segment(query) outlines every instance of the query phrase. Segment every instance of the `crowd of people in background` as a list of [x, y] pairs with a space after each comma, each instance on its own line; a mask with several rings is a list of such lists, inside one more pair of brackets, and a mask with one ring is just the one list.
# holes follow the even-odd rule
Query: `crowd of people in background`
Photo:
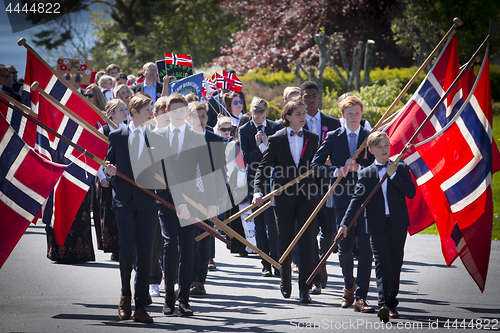
[[[61, 263], [95, 261], [91, 231], [92, 217], [97, 237], [97, 248], [111, 255], [109, 259], [120, 263], [121, 293], [118, 310], [121, 320], [130, 319], [132, 298], [135, 302], [134, 321], [153, 322], [146, 309], [154, 297], [160, 297], [160, 284], [164, 283], [165, 299], [163, 309], [165, 315], [193, 316], [189, 301], [190, 296], [207, 295], [206, 278], [209, 271], [216, 269], [215, 237], [211, 236], [195, 241], [204, 232], [188, 221], [192, 216], [213, 227], [216, 218], [222, 221], [249, 204], [262, 205], [264, 196], [310, 169], [316, 172], [289, 189], [271, 198], [271, 208], [254, 218], [256, 246], [275, 261], [279, 259], [335, 180], [341, 176], [340, 191], [333, 192], [279, 270], [262, 258], [261, 274], [263, 278], [277, 277], [283, 298], [290, 298], [292, 291], [292, 274], [297, 274], [300, 303], [312, 303], [311, 294], [320, 294], [327, 285], [328, 273], [324, 265], [310, 285], [305, 282], [337, 237], [343, 236], [338, 251], [344, 288], [340, 306], [362, 313], [376, 312], [367, 300], [373, 257], [375, 260], [379, 309], [377, 313], [383, 322], [399, 316], [396, 308], [407, 223], [404, 198], [415, 195], [408, 169], [402, 164], [388, 163], [388, 141], [385, 135], [370, 136], [371, 125], [362, 118], [363, 101], [346, 93], [339, 98], [340, 120], [318, 110], [321, 94], [316, 83], [307, 80], [299, 87], [287, 87], [283, 94], [285, 104], [280, 119], [268, 119], [268, 102], [258, 96], [247, 102], [243, 93], [231, 91], [214, 92], [223, 105], [201, 103], [195, 94], [169, 94], [168, 84], [176, 78], [167, 76], [160, 82], [156, 65], [148, 61], [135, 77], [121, 72], [119, 66], [112, 64], [95, 76], [95, 82], [79, 90], [95, 107], [105, 113], [110, 122], [98, 130], [109, 138], [108, 166], [100, 169], [76, 216], [64, 246], [57, 245], [52, 227], [46, 226], [49, 259]], [[177, 213], [137, 190], [115, 176], [117, 169], [138, 180], [131, 167], [131, 160], [144, 158], [154, 148], [169, 157], [156, 166], [167, 182], [163, 189], [156, 191], [163, 199], [175, 205]], [[366, 194], [361, 192], [359, 183], [373, 188], [371, 181], [386, 172], [391, 176], [382, 187], [377, 208], [373, 203], [357, 221], [357, 226], [347, 232], [346, 225]], [[14, 67], [0, 65], [0, 89], [20, 101], [23, 83]], [[173, 187], [183, 183], [182, 191], [196, 198], [208, 210], [202, 215], [182, 198], [176, 198]], [[253, 254], [244, 243], [232, 238], [228, 251], [244, 258]], [[239, 217], [228, 225], [245, 238], [245, 222]], [[356, 158], [352, 157], [368, 137], [368, 148]], [[130, 286], [131, 272], [136, 269], [135, 294]], [[131, 156], [134, 143], [138, 146], [138, 157]], [[358, 258], [357, 271], [354, 275], [354, 257]]]

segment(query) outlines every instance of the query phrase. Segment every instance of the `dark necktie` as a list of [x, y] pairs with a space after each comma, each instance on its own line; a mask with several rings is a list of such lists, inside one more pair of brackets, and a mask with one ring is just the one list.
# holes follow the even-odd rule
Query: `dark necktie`
[[292, 137], [296, 135], [300, 137], [304, 136], [303, 135], [303, 131], [300, 131], [296, 132], [292, 130], [290, 134], [291, 138]]
[[377, 164], [376, 165], [379, 172], [380, 170], [387, 167], [387, 162], [381, 165]]
[[257, 130], [260, 131], [262, 131], [263, 127], [263, 125], [259, 125], [258, 127], [257, 125]]
[[174, 131], [174, 138], [173, 136], [171, 147], [176, 158], [178, 157], [179, 145], [179, 136], [180, 130], [177, 128], [175, 128]]
[[134, 132], [134, 136], [132, 140], [132, 143], [130, 149], [130, 157], [134, 159], [133, 161], [135, 162], [139, 160], [139, 155], [140, 139], [141, 131], [138, 129], [137, 128]]

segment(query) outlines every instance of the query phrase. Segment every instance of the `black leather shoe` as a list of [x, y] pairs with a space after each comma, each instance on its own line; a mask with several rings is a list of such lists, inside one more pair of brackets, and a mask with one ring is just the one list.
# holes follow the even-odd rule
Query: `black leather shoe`
[[137, 308], [134, 314], [133, 319], [135, 322], [148, 323], [153, 323], [154, 321], [150, 316], [145, 309], [146, 308]]
[[280, 284], [280, 290], [284, 298], [286, 299], [290, 298], [291, 294], [291, 286], [287, 286], [286, 288], [283, 284]]
[[179, 304], [178, 308], [181, 315], [182, 316], [193, 316], [194, 314], [190, 307], [188, 303], [179, 303]]
[[163, 313], [168, 316], [170, 316], [174, 314], [175, 310], [175, 294], [174, 294], [170, 296], [172, 297], [165, 297], [165, 301], [163, 307]]
[[281, 275], [280, 270], [279, 270], [275, 268], [274, 271], [274, 275], [277, 277], [281, 277]]
[[299, 295], [300, 299], [300, 303], [305, 303], [307, 304], [312, 303], [312, 299], [311, 298], [308, 290], [300, 290]]

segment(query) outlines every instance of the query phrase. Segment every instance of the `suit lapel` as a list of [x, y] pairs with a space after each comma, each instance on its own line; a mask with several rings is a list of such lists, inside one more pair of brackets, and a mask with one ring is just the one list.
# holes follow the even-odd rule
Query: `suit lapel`
[[339, 137], [341, 142], [341, 146], [343, 147], [348, 157], [352, 157], [350, 156], [349, 145], [347, 135], [345, 128], [342, 128], [341, 133], [340, 131]]

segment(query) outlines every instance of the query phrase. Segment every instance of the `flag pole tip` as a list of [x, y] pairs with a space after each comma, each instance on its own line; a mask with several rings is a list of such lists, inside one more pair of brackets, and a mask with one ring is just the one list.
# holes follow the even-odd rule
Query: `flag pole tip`
[[38, 81], [34, 81], [32, 85], [31, 86], [31, 90], [33, 91], [37, 90], [39, 86], [39, 82]]
[[19, 39], [17, 43], [19, 46], [23, 46], [26, 42], [26, 39], [23, 37]]
[[456, 17], [453, 19], [453, 23], [458, 27], [462, 26], [463, 25], [463, 21], [460, 18]]

